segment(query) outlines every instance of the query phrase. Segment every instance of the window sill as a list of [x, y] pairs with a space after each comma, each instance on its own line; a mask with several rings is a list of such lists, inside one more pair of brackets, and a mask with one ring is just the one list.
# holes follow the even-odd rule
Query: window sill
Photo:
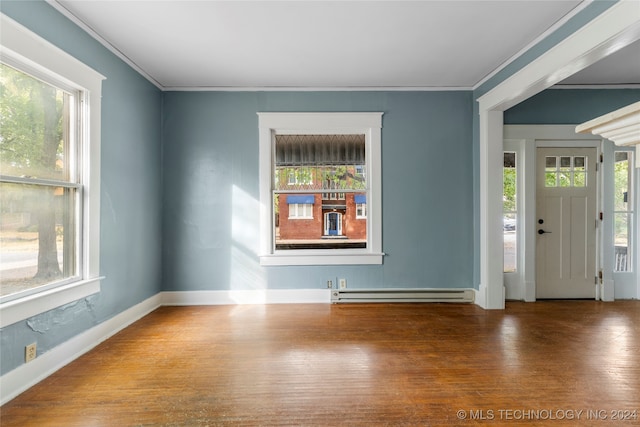
[[278, 254], [264, 255], [260, 256], [260, 266], [298, 266], [321, 265], [374, 265], [383, 263], [384, 253], [342, 253], [340, 254]]
[[45, 312], [96, 293], [100, 292], [100, 281], [103, 277], [84, 280], [61, 286], [45, 291], [7, 302], [0, 305], [0, 310], [2, 314], [0, 317], [0, 329], [4, 327], [28, 318]]

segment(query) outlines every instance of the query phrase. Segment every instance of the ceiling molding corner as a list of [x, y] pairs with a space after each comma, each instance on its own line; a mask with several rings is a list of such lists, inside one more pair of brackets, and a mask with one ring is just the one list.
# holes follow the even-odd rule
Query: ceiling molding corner
[[71, 21], [97, 41], [112, 53], [132, 68], [160, 90], [164, 90], [163, 86], [143, 69], [107, 40], [101, 36], [87, 24], [66, 8], [56, 0], [45, 0], [45, 2]]

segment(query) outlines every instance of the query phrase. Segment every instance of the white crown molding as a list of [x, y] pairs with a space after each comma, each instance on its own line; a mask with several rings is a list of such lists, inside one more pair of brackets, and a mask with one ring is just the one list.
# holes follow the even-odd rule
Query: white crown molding
[[640, 89], [640, 84], [604, 84], [600, 85], [596, 84], [577, 84], [573, 85], [555, 85], [547, 89], [558, 89], [562, 90], [573, 89]]
[[83, 30], [129, 66], [158, 88], [162, 90], [163, 86], [144, 70], [107, 40], [101, 36], [87, 24], [75, 15], [56, 0], [45, 0], [48, 4]]
[[540, 35], [508, 59], [486, 76], [474, 85], [472, 89], [475, 90], [497, 74], [505, 68], [540, 42], [548, 37], [561, 27], [580, 12], [590, 5], [594, 0], [585, 0], [560, 19]]
[[[316, 92], [343, 91], [356, 92], [360, 91], [421, 92], [456, 91], [470, 91], [475, 90], [510, 64], [538, 43], [543, 40], [588, 6], [594, 0], [586, 0], [582, 2], [543, 33], [511, 57], [473, 86], [446, 86], [442, 87], [426, 86], [368, 86], [364, 87], [354, 86], [316, 87], [260, 86], [235, 87], [219, 86], [164, 86], [150, 75], [130, 58], [78, 17], [56, 0], [44, 0], [51, 6], [86, 32], [97, 41], [159, 89], [163, 91], [186, 92], [192, 91], [197, 92]], [[578, 88], [593, 88], [592, 84]], [[631, 88], [640, 88], [640, 85], [631, 85]]]
[[204, 92], [326, 92], [333, 91], [338, 92], [343, 91], [354, 92], [363, 91], [380, 92], [384, 91], [397, 92], [413, 92], [460, 91], [471, 91], [473, 87], [459, 87], [455, 86], [447, 87], [417, 86], [406, 87], [400, 86], [368, 86], [364, 87], [356, 86], [306, 87], [272, 86], [254, 86], [240, 87], [218, 86], [195, 86], [191, 87], [177, 86], [169, 86], [161, 88], [165, 91], [176, 91], [187, 92], [191, 91]]

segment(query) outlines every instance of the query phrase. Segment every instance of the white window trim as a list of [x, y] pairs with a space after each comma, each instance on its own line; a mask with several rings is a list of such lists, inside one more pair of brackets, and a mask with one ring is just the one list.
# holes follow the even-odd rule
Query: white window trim
[[84, 95], [81, 101], [84, 115], [88, 118], [79, 136], [82, 142], [81, 150], [91, 154], [82, 156], [82, 175], [81, 180], [84, 188], [82, 205], [83, 225], [81, 242], [82, 252], [81, 280], [0, 304], [0, 327], [6, 326], [96, 293], [100, 291], [99, 263], [100, 235], [100, 142], [101, 96], [102, 81], [105, 77], [68, 54], [6, 16], [0, 13], [0, 58], [9, 63], [20, 64], [23, 69], [39, 74], [49, 75], [71, 87], [81, 91]]
[[[366, 219], [367, 217], [367, 210], [366, 203], [356, 203], [356, 219]], [[359, 214], [358, 211], [360, 205], [362, 214]]]
[[[293, 265], [331, 265], [382, 264], [383, 255], [382, 250], [381, 162], [381, 138], [382, 112], [364, 113], [258, 113], [259, 120], [260, 240], [260, 264], [264, 266]], [[367, 234], [368, 238], [366, 249], [297, 250], [275, 251], [274, 246], [272, 187], [273, 177], [274, 138], [275, 134], [365, 134], [367, 162], [366, 176], [369, 177], [367, 200], [369, 205], [368, 210]]]
[[[294, 204], [288, 204], [289, 210], [289, 214], [288, 219], [294, 220], [307, 219], [313, 219], [313, 204], [301, 203]], [[295, 206], [295, 208], [291, 208]]]

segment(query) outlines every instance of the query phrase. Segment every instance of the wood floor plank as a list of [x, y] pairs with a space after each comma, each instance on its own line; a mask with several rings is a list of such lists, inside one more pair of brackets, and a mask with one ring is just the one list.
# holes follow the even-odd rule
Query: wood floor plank
[[[260, 305], [248, 306], [161, 307], [0, 408], [1, 426], [140, 426], [293, 425], [297, 426], [376, 425], [438, 426], [443, 425], [640, 425], [640, 302], [544, 301], [535, 303], [509, 302], [505, 311], [485, 311], [473, 305], [453, 304]], [[616, 415], [626, 416], [626, 420], [612, 420]]]

